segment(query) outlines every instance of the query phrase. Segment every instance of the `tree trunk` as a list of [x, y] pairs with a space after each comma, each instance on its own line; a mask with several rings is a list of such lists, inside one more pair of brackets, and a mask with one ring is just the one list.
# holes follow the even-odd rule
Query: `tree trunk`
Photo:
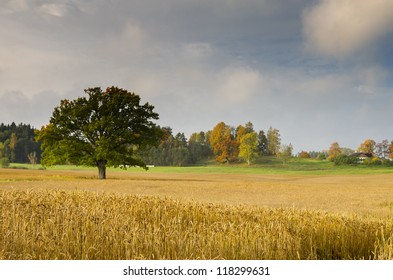
[[106, 179], [106, 162], [104, 161], [98, 161], [97, 163], [99, 179]]

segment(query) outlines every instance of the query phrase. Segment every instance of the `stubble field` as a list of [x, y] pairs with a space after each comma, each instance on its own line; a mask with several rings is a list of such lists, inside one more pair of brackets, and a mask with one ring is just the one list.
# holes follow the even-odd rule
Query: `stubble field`
[[393, 259], [393, 174], [341, 175], [236, 174], [137, 172], [112, 172], [108, 180], [100, 181], [95, 179], [96, 171], [24, 170], [0, 169], [0, 259]]

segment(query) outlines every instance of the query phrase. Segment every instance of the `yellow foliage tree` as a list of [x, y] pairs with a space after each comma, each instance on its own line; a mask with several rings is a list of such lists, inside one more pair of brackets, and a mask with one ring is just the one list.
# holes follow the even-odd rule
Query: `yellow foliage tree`
[[256, 159], [258, 156], [258, 137], [256, 132], [252, 132], [243, 135], [240, 140], [240, 145], [239, 149], [240, 149], [239, 153], [239, 157], [243, 159], [247, 162], [248, 165], [250, 165], [252, 160]]
[[358, 152], [367, 153], [373, 153], [375, 148], [376, 143], [375, 141], [371, 139], [366, 139], [358, 148]]
[[335, 159], [338, 156], [342, 153], [341, 149], [338, 143], [337, 142], [333, 142], [335, 143], [332, 143], [328, 152], [328, 159], [331, 160]]

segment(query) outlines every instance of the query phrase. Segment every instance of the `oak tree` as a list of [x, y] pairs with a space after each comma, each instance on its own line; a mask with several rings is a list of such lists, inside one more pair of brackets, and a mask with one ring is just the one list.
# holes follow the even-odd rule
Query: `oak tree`
[[97, 166], [100, 179], [106, 179], [106, 166], [116, 167], [139, 166], [147, 169], [145, 163], [135, 155], [137, 150], [156, 144], [162, 136], [162, 130], [152, 121], [158, 119], [158, 114], [153, 111], [154, 107], [148, 103], [141, 105], [139, 96], [124, 89], [113, 87], [108, 88], [104, 91], [99, 87], [85, 89], [86, 97], [80, 97], [75, 100], [61, 100], [60, 105], [54, 109], [50, 122], [37, 133], [37, 140], [42, 141], [42, 163], [47, 166], [66, 162], [78, 165]]

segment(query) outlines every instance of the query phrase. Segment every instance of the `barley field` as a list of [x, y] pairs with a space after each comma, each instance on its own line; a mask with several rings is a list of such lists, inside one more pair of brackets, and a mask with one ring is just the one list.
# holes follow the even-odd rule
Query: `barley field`
[[0, 170], [0, 259], [393, 259], [393, 174], [337, 176], [313, 176], [293, 175], [287, 176], [252, 174], [196, 174], [118, 173], [108, 180], [100, 181], [93, 179], [96, 174], [89, 171]]

